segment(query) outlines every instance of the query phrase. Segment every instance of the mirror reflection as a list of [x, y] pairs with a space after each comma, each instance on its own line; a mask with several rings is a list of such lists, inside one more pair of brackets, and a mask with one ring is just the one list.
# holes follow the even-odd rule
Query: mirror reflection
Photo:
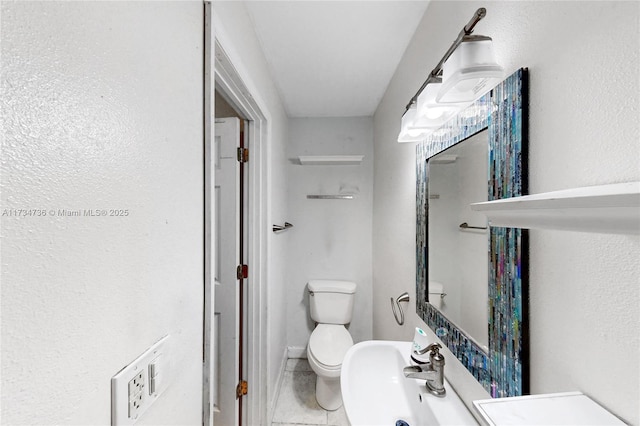
[[471, 210], [470, 203], [487, 201], [487, 185], [488, 131], [484, 130], [428, 159], [428, 197], [428, 301], [450, 321], [462, 330], [482, 348], [488, 351], [488, 256], [487, 251], [489, 234], [485, 215]]

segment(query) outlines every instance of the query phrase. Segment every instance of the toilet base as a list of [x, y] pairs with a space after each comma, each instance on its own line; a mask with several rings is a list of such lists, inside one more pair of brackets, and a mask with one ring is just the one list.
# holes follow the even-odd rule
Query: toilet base
[[336, 410], [343, 405], [341, 393], [340, 378], [329, 378], [317, 376], [316, 387], [316, 399], [319, 405], [324, 409], [330, 411]]

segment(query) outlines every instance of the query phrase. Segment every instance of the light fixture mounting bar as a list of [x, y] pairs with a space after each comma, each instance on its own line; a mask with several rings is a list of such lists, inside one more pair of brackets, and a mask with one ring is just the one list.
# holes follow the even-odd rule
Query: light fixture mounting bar
[[418, 97], [428, 84], [432, 82], [437, 82], [442, 73], [442, 67], [445, 62], [462, 42], [464, 37], [472, 34], [475, 26], [478, 22], [486, 16], [486, 8], [478, 8], [470, 20], [462, 29], [455, 40], [446, 52], [434, 69], [430, 73], [428, 77], [407, 105], [405, 111], [409, 110], [410, 106], [416, 102]]

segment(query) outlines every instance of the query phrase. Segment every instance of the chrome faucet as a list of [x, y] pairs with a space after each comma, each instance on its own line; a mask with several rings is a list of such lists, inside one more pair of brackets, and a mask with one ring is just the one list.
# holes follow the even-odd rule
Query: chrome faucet
[[[444, 386], [444, 372], [445, 360], [443, 355], [439, 353], [439, 349], [443, 347], [437, 343], [432, 343], [425, 348], [419, 351], [413, 350], [412, 359], [420, 365], [408, 366], [402, 370], [406, 378], [421, 379], [426, 380], [426, 386], [430, 393], [440, 397], [444, 397], [446, 393]], [[413, 355], [423, 355], [430, 350], [429, 361], [423, 363], [417, 360]]]

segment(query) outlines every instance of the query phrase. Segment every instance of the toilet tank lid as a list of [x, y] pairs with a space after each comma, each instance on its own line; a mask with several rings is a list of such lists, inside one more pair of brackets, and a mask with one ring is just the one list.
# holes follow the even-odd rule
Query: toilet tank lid
[[356, 285], [354, 282], [337, 280], [310, 280], [308, 283], [308, 290], [311, 292], [327, 292], [342, 293], [351, 294], [355, 293], [356, 289]]

